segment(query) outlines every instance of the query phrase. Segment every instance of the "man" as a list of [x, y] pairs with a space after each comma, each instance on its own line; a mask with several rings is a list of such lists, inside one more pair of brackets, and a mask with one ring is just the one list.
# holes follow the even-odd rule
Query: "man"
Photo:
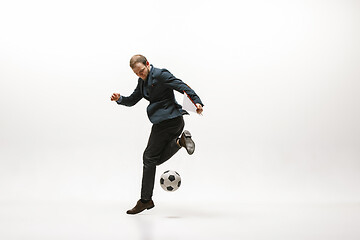
[[173, 156], [180, 148], [184, 147], [191, 156], [195, 149], [195, 144], [192, 139], [190, 132], [186, 130], [182, 133], [184, 125], [183, 115], [188, 113], [176, 102], [173, 89], [183, 94], [185, 90], [196, 106], [198, 115], [203, 112], [203, 104], [198, 96], [190, 87], [170, 73], [169, 70], [154, 68], [143, 55], [134, 55], [130, 60], [130, 66], [135, 74], [138, 76], [138, 83], [133, 93], [127, 97], [123, 96], [118, 93], [114, 93], [111, 97], [111, 101], [116, 101], [117, 104], [128, 106], [133, 106], [143, 98], [149, 101], [147, 112], [149, 119], [153, 124], [146, 149], [143, 154], [143, 171], [141, 193], [141, 199], [137, 202], [135, 207], [127, 211], [127, 214], [136, 214], [141, 212], [146, 209], [150, 209], [154, 207], [154, 203], [152, 199], [155, 178], [156, 166], [162, 164]]

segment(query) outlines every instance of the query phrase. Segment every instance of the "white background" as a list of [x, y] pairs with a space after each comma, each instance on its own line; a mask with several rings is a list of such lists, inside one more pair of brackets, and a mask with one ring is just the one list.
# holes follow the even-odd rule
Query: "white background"
[[[142, 168], [142, 153], [146, 145], [151, 126], [146, 114], [147, 101], [143, 100], [131, 108], [117, 105], [109, 100], [113, 91], [129, 96], [138, 82], [128, 63], [131, 55], [144, 54], [155, 67], [166, 68], [193, 88], [205, 104], [203, 117], [193, 114], [185, 117], [186, 128], [192, 132], [197, 148], [194, 155], [188, 156], [184, 150], [158, 168], [153, 199], [160, 201], [217, 202], [234, 201], [244, 203], [294, 202], [319, 203], [359, 203], [360, 199], [360, 93], [360, 1], [213, 1], [209, 0], [187, 1], [84, 1], [0, 1], [0, 202], [4, 204], [33, 202], [126, 203], [124, 211], [139, 199]], [[158, 184], [159, 175], [168, 168], [178, 171], [183, 179], [183, 185], [176, 193], [170, 194], [163, 191]]]

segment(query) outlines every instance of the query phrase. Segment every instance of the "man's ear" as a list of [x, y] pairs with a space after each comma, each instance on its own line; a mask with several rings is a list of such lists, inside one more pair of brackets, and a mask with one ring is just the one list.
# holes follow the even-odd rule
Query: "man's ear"
[[146, 66], [150, 66], [149, 62], [147, 60], [146, 65]]

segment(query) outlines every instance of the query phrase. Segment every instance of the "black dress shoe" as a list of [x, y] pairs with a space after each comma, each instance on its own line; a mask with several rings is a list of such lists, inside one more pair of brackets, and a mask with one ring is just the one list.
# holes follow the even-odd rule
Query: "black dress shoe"
[[141, 202], [141, 200], [138, 200], [136, 206], [132, 209], [127, 211], [127, 214], [136, 214], [141, 212], [145, 210], [146, 209], [148, 210], [154, 207], [155, 206], [153, 201], [151, 200], [146, 203]]
[[191, 137], [191, 133], [187, 130], [185, 130], [182, 134], [180, 138], [180, 145], [186, 149], [189, 155], [193, 154], [195, 149], [195, 144]]

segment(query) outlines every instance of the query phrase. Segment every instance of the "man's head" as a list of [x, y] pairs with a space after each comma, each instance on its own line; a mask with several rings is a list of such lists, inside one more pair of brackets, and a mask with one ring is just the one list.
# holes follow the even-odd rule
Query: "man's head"
[[150, 65], [145, 56], [141, 55], [134, 55], [130, 60], [130, 66], [135, 74], [139, 77], [144, 80], [146, 80], [150, 71]]

